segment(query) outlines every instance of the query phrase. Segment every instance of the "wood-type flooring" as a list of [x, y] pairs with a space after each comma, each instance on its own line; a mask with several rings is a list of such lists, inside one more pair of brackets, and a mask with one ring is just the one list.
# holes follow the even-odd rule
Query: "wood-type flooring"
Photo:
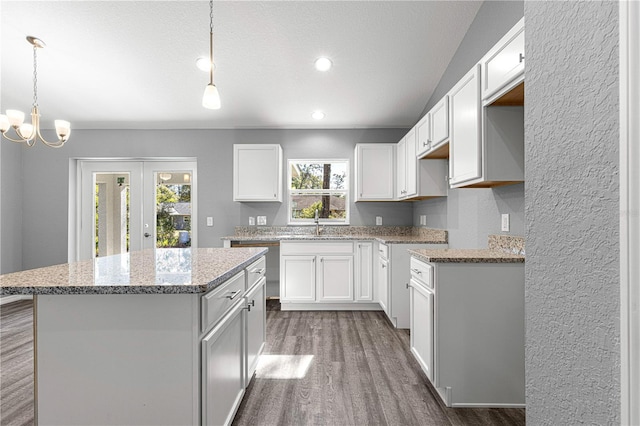
[[267, 310], [267, 342], [264, 354], [281, 362], [277, 364], [262, 361], [250, 385], [234, 420], [234, 425], [485, 425], [525, 425], [525, 409], [448, 408], [435, 396], [428, 380], [409, 351], [409, 330], [395, 330], [382, 312], [359, 311], [325, 312], [280, 311], [278, 302], [269, 300]]
[[[280, 311], [278, 301], [268, 301], [267, 318], [267, 343], [263, 360], [250, 385], [234, 420], [234, 425], [335, 425], [525, 425], [524, 409], [453, 409], [443, 406], [430, 387], [427, 379], [409, 351], [409, 333], [405, 330], [395, 330], [381, 312], [294, 312]], [[20, 301], [0, 306], [0, 425], [33, 425], [33, 306], [31, 301]]]

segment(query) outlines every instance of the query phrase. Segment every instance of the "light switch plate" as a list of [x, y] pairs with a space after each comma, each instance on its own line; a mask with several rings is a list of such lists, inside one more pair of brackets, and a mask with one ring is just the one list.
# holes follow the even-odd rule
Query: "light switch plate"
[[502, 214], [501, 219], [501, 230], [507, 232], [510, 230], [509, 215], [510, 214]]
[[249, 217], [249, 224], [250, 226], [254, 226], [256, 224], [255, 217]]
[[422, 226], [426, 226], [426, 215], [420, 215], [420, 225]]
[[257, 225], [262, 226], [266, 225], [266, 216], [257, 216]]
[[213, 225], [213, 217], [207, 217], [207, 225], [208, 227], [212, 227]]
[[382, 224], [382, 216], [376, 216], [376, 224], [377, 226], [381, 226]]

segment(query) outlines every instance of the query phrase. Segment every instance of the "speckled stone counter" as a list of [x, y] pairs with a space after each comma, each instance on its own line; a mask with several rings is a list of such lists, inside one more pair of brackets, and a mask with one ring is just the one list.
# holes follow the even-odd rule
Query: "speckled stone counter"
[[506, 251], [493, 249], [444, 249], [440, 250], [428, 249], [420, 249], [416, 250], [409, 250], [410, 254], [423, 261], [434, 263], [524, 263], [525, 259], [523, 255], [507, 253]]
[[266, 253], [268, 248], [208, 248], [188, 249], [166, 249], [146, 250], [123, 255], [108, 256], [91, 260], [59, 265], [0, 275], [0, 295], [36, 294], [176, 294], [203, 293], [216, 287]]
[[286, 240], [301, 241], [344, 240], [377, 241], [387, 244], [446, 244], [448, 240], [447, 230], [427, 228], [420, 228], [405, 226], [321, 226], [321, 235], [314, 235], [315, 227], [304, 226], [292, 227], [236, 227], [235, 235], [222, 237], [222, 240], [238, 242], [251, 242], [255, 241], [266, 242], [274, 242]]

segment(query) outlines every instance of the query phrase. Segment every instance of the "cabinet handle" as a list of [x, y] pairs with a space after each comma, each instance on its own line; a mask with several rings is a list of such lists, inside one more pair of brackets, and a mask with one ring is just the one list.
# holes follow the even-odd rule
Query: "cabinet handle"
[[277, 197], [275, 193], [274, 192], [273, 198], [276, 198]]
[[425, 147], [427, 146], [427, 143], [423, 141], [422, 143], [424, 148]]
[[381, 249], [379, 249], [380, 254], [381, 253], [383, 253], [385, 252]]
[[386, 268], [386, 265], [384, 264], [380, 265], [383, 267], [381, 268]]
[[323, 262], [323, 258], [320, 258], [320, 262]]
[[260, 268], [262, 269], [254, 269], [249, 272], [251, 273], [260, 274], [264, 273], [264, 268]]
[[406, 288], [409, 289], [409, 283], [406, 283]]
[[237, 291], [235, 291], [231, 293], [232, 294], [225, 297], [229, 299], [232, 300], [240, 293], [242, 292], [239, 290]]
[[251, 304], [251, 306], [255, 307], [255, 299], [252, 299]]
[[417, 274], [421, 275], [422, 273], [423, 272], [416, 269], [413, 269], [412, 267], [411, 271]]
[[519, 63], [522, 63], [523, 62], [525, 58], [523, 54], [521, 52], [519, 55]]
[[248, 304], [244, 307], [243, 308], [243, 309], [247, 309], [249, 313], [251, 310], [251, 306], [252, 305]]

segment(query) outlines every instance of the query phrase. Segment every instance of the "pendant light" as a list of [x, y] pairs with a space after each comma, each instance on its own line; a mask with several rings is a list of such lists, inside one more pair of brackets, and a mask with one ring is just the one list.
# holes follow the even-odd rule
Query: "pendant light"
[[213, 47], [213, 0], [210, 0], [209, 4], [210, 6], [210, 53], [209, 57], [211, 66], [209, 72], [210, 80], [208, 85], [206, 86], [203, 97], [202, 102], [203, 107], [210, 109], [220, 109], [221, 105], [220, 98], [218, 90], [213, 81], [214, 66]]
[[[30, 147], [34, 146], [38, 140], [50, 147], [57, 148], [62, 147], [68, 139], [70, 135], [71, 129], [70, 122], [63, 120], [55, 120], [54, 123], [58, 140], [53, 142], [46, 141], [41, 134], [40, 119], [40, 115], [38, 106], [37, 85], [37, 48], [45, 48], [45, 43], [41, 40], [32, 36], [28, 36], [27, 40], [33, 47], [33, 104], [31, 112], [31, 123], [24, 123], [25, 114], [17, 110], [7, 110], [5, 115], [0, 113], [0, 133], [7, 139], [13, 142], [23, 143]], [[10, 128], [14, 129], [17, 139], [8, 136], [7, 133]]]

